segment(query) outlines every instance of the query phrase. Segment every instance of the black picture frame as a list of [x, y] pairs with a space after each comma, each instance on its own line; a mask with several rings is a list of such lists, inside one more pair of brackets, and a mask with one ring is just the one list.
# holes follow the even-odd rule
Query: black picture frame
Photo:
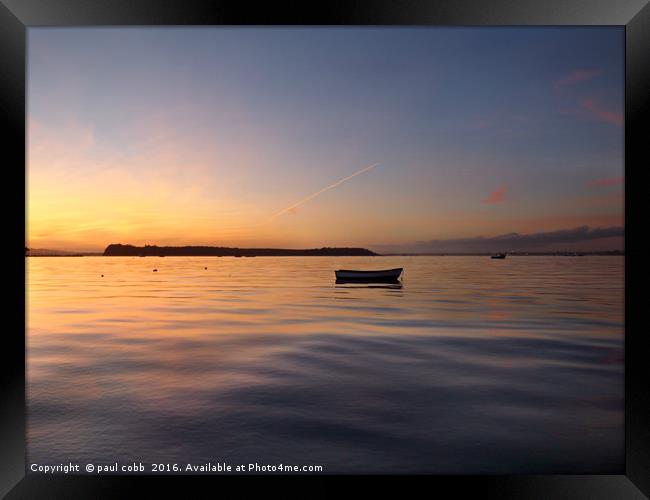
[[[91, 498], [180, 496], [201, 497], [197, 489], [190, 496], [186, 489], [198, 487], [209, 497], [225, 494], [226, 488], [244, 497], [250, 488], [263, 488], [265, 493], [282, 486], [284, 492], [310, 496], [341, 491], [340, 477], [329, 476], [105, 476], [101, 477], [25, 475], [25, 295], [17, 291], [25, 287], [25, 260], [18, 246], [25, 237], [25, 163], [26, 33], [29, 26], [182, 25], [444, 25], [482, 26], [519, 25], [625, 25], [626, 41], [625, 168], [625, 284], [625, 360], [626, 380], [625, 391], [626, 461], [624, 474], [608, 476], [366, 476], [367, 487], [402, 494], [404, 483], [415, 481], [429, 493], [453, 491], [454, 497], [473, 496], [504, 498], [549, 498], [636, 499], [650, 495], [650, 379], [643, 338], [646, 333], [640, 313], [644, 295], [629, 293], [643, 280], [642, 257], [638, 249], [637, 212], [642, 171], [649, 165], [643, 122], [647, 116], [650, 90], [650, 7], [647, 0], [461, 0], [433, 1], [403, 0], [328, 2], [268, 2], [258, 5], [243, 1], [175, 0], [0, 0], [0, 108], [8, 126], [4, 136], [3, 166], [5, 175], [4, 222], [12, 257], [4, 275], [8, 282], [5, 305], [15, 321], [4, 332], [1, 369], [3, 376], [0, 422], [0, 494], [10, 498]], [[347, 484], [352, 477], [346, 475], [342, 480]], [[18, 192], [18, 199], [5, 195]]]

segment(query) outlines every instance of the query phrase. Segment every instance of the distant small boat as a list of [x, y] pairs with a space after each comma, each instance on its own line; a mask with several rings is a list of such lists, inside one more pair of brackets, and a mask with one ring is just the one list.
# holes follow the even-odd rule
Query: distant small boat
[[355, 270], [336, 270], [335, 273], [337, 281], [362, 282], [394, 282], [398, 281], [403, 270], [403, 268], [394, 268], [396, 269], [367, 271]]
[[506, 257], [506, 253], [498, 253], [491, 256], [492, 259], [505, 259]]

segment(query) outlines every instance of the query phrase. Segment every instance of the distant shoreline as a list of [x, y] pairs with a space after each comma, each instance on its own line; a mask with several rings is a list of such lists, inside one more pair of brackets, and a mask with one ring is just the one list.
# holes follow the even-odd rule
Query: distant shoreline
[[[265, 255], [242, 255], [242, 257], [270, 257], [321, 256], [340, 257], [363, 256], [392, 257], [427, 257], [431, 256], [442, 257], [488, 257], [493, 255], [489, 253], [435, 254], [375, 254], [371, 255], [339, 255], [311, 254]], [[537, 257], [541, 256], [552, 257], [566, 257], [599, 256], [603, 257], [614, 256], [620, 256], [624, 257], [626, 253], [619, 251], [610, 251], [608, 252], [586, 252], [582, 253], [562, 252], [534, 253], [512, 253], [507, 255], [510, 257]], [[116, 257], [123, 257], [128, 256], [135, 257], [140, 255], [106, 255], [102, 253], [92, 252], [94, 253], [64, 254], [49, 254], [27, 255], [25, 257], [101, 257], [105, 256]], [[165, 255], [165, 257], [186, 257], [190, 256], [199, 257], [237, 257], [234, 255]], [[158, 255], [144, 255], [150, 257], [161, 257]]]
[[141, 247], [131, 245], [111, 244], [106, 247], [103, 256], [159, 256], [214, 256], [223, 257], [227, 256], [240, 257], [275, 256], [376, 256], [376, 253], [364, 248], [332, 247], [327, 247], [308, 249], [249, 248], [198, 246], [179, 246], [181, 247], [148, 245]]
[[[438, 252], [417, 253], [401, 252], [379, 254], [366, 248], [346, 247], [326, 247], [310, 249], [249, 248], [201, 246], [165, 246], [147, 245], [140, 247], [132, 245], [112, 244], [107, 246], [104, 252], [79, 252], [50, 249], [26, 249], [26, 257], [63, 257], [108, 256], [161, 257], [186, 256], [242, 257], [287, 256], [398, 256], [403, 257], [426, 256], [492, 256], [494, 252]], [[506, 251], [507, 255], [512, 257], [531, 256], [566, 256], [571, 257], [594, 256], [625, 256], [625, 250], [591, 251], [565, 251], [560, 250], [542, 252]]]
[[[574, 252], [565, 251], [543, 252], [507, 252], [507, 257], [538, 256], [566, 256], [570, 257], [593, 256], [624, 256], [626, 252], [617, 250], [612, 250], [610, 251]], [[494, 255], [494, 252], [481, 252], [479, 253], [389, 253], [381, 254], [381, 256], [489, 256]]]

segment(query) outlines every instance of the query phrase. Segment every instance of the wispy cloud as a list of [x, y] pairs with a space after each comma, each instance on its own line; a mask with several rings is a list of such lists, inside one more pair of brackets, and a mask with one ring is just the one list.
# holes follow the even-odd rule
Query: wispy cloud
[[619, 126], [623, 125], [623, 112], [622, 107], [617, 109], [602, 102], [602, 98], [592, 93], [585, 95], [583, 91], [580, 87], [574, 88], [577, 84], [589, 81], [595, 78], [603, 72], [599, 69], [578, 69], [573, 71], [554, 83], [554, 87], [556, 91], [566, 89], [566, 94], [575, 100], [575, 106], [570, 108], [565, 108], [561, 112], [565, 114], [571, 114], [594, 120], [608, 123]]
[[608, 108], [595, 98], [583, 98], [579, 100], [580, 107], [591, 117], [597, 120], [606, 122], [618, 126], [622, 126], [623, 122], [623, 112]]
[[589, 181], [587, 185], [591, 187], [602, 187], [620, 185], [624, 183], [624, 179], [621, 175], [616, 177], [612, 177], [606, 178], [596, 179]]
[[571, 86], [583, 82], [588, 81], [599, 75], [601, 71], [597, 69], [578, 69], [573, 71], [564, 77], [559, 80], [555, 82], [554, 86], [557, 90], [562, 87]]
[[481, 201], [482, 203], [487, 204], [495, 204], [505, 202], [508, 190], [508, 186], [504, 185], [489, 194], [489, 196]]
[[380, 164], [378, 163], [374, 163], [348, 176], [313, 193], [294, 204], [285, 208], [274, 214], [271, 218], [272, 220], [286, 213], [295, 213], [298, 207], [318, 196], [340, 185], [349, 180], [370, 170]]

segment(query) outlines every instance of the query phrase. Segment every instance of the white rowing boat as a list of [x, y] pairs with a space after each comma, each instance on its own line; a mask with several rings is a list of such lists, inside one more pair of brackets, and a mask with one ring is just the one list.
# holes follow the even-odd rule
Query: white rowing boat
[[363, 271], [359, 270], [335, 270], [336, 279], [340, 281], [378, 282], [393, 282], [398, 281], [404, 268], [394, 268], [396, 269]]

